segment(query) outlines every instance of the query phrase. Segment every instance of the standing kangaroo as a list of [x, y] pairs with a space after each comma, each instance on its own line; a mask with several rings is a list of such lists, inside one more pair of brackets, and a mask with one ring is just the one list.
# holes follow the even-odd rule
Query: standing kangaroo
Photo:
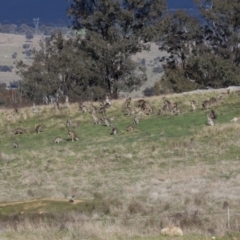
[[72, 142], [76, 140], [77, 142], [78, 140], [77, 134], [73, 131], [69, 130], [68, 130], [68, 134], [72, 140]]

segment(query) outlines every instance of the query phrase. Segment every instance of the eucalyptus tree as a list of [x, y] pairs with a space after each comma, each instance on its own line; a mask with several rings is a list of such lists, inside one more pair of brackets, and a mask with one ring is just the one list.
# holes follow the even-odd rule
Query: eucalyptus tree
[[29, 66], [21, 60], [16, 63], [17, 72], [23, 79], [21, 86], [23, 92], [25, 96], [35, 102], [41, 102], [44, 96], [54, 96], [59, 93], [68, 95], [73, 97], [80, 94], [91, 85], [90, 83], [94, 78], [86, 67], [88, 65], [88, 57], [86, 53], [77, 48], [77, 40], [73, 38], [69, 39], [64, 38], [61, 32], [54, 33], [50, 39], [40, 41], [40, 50], [33, 50], [33, 61]]
[[214, 87], [212, 88], [226, 87], [230, 85], [239, 85], [239, 78], [238, 80], [239, 70], [238, 66], [240, 60], [239, 49], [240, 45], [239, 32], [239, 19], [240, 2], [236, 0], [232, 1], [226, 0], [196, 0], [201, 16], [195, 19], [180, 12], [173, 13], [170, 30], [166, 38], [162, 42], [162, 47], [168, 50], [170, 55], [164, 59], [166, 61], [165, 68], [165, 74], [163, 78], [162, 84], [176, 91], [184, 91], [199, 88]]
[[146, 78], [145, 69], [135, 62], [132, 61], [132, 55], [149, 48], [149, 42], [158, 36], [162, 34], [163, 30], [167, 26], [166, 13], [166, 0], [72, 0], [67, 14], [72, 21], [72, 32], [76, 33], [66, 36], [59, 32], [54, 34], [49, 39], [40, 42], [40, 50], [33, 50], [33, 60], [32, 64], [28, 65], [22, 61], [17, 62], [18, 74], [22, 77], [23, 81], [21, 85], [24, 92], [27, 97], [35, 101], [41, 101], [43, 94], [48, 95], [52, 95], [60, 92], [69, 96], [92, 99], [103, 98], [106, 94], [116, 98], [120, 91], [131, 91], [138, 88]]
[[132, 61], [131, 56], [149, 47], [148, 43], [162, 33], [166, 23], [163, 16], [166, 9], [166, 4], [165, 0], [73, 0], [67, 14], [72, 20], [73, 29], [84, 29], [86, 34], [79, 45], [79, 49], [87, 52], [91, 62], [89, 67], [98, 77], [98, 81], [101, 82], [101, 87], [108, 93], [117, 98], [119, 91], [131, 91], [139, 87], [146, 78], [146, 74], [142, 68]]

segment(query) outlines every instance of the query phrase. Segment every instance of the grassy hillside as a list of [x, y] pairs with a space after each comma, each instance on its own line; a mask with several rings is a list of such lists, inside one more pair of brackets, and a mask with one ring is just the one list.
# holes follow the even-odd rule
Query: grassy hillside
[[[207, 126], [207, 110], [201, 110], [201, 103], [211, 97], [219, 97], [220, 92], [208, 92], [184, 95], [170, 95], [166, 98], [172, 102], [178, 102], [181, 114], [177, 115], [167, 114], [158, 117], [156, 111], [164, 105], [162, 97], [147, 98], [156, 112], [152, 115], [143, 115], [134, 132], [126, 132], [125, 128], [133, 122], [133, 116], [125, 116], [122, 111], [123, 100], [113, 101], [106, 114], [107, 117], [115, 116], [116, 120], [111, 124], [119, 129], [118, 135], [110, 135], [111, 127], [93, 124], [90, 103], [86, 103], [90, 112], [85, 114], [78, 111], [78, 103], [72, 103], [69, 108], [62, 106], [58, 109], [48, 106], [38, 106], [39, 112], [33, 113], [32, 108], [19, 109], [18, 115], [11, 109], [1, 109], [0, 130], [0, 192], [0, 218], [2, 222], [0, 229], [5, 229], [0, 234], [7, 239], [37, 239], [61, 239], [159, 239], [160, 228], [170, 225], [180, 225], [186, 235], [185, 239], [202, 239], [207, 237], [218, 236], [224, 239], [239, 230], [240, 192], [239, 182], [240, 176], [239, 122], [231, 122], [232, 118], [240, 116], [240, 98], [237, 93], [223, 94], [223, 99], [213, 107], [218, 115], [215, 126]], [[69, 138], [65, 124], [67, 119], [75, 120], [79, 125], [72, 129], [77, 133], [79, 141], [72, 142]], [[18, 135], [13, 133], [17, 126], [26, 129], [27, 133]], [[197, 101], [197, 109], [194, 113], [190, 109], [190, 102], [193, 98]], [[227, 225], [227, 205], [230, 209], [230, 233]], [[43, 124], [42, 132], [38, 134], [33, 130], [38, 124]], [[67, 201], [74, 193], [76, 200], [73, 205]], [[58, 136], [64, 140], [57, 145], [53, 141]], [[19, 143], [19, 148], [13, 148], [12, 141]]]
[[[31, 49], [36, 48], [38, 48], [38, 44], [41, 38], [41, 36], [35, 36], [31, 41], [27, 41], [25, 35], [10, 34], [0, 33], [0, 65], [14, 66], [14, 62], [17, 61], [22, 60], [26, 62], [26, 63], [30, 63], [31, 60], [27, 59], [25, 54], [23, 52], [25, 51], [23, 47], [24, 44], [29, 44]], [[13, 82], [19, 80], [20, 78], [15, 72], [15, 68], [10, 72], [0, 72], [0, 83], [5, 83], [10, 84], [8, 83]], [[16, 58], [11, 57], [15, 52], [16, 54]]]
[[[25, 35], [9, 34], [0, 33], [0, 65], [4, 65], [11, 66], [15, 67], [14, 62], [17, 61], [23, 60], [25, 63], [30, 64], [32, 60], [28, 58], [26, 58], [26, 54], [22, 53], [26, 50], [23, 47], [24, 44], [29, 44], [31, 49], [35, 48], [38, 49], [39, 47], [39, 41], [45, 37], [40, 35], [35, 35], [31, 41], [27, 41]], [[143, 91], [147, 88], [153, 87], [154, 83], [160, 79], [161, 75], [159, 70], [161, 67], [161, 63], [159, 62], [159, 58], [168, 53], [164, 52], [160, 52], [157, 45], [153, 44], [152, 43], [150, 51], [144, 51], [133, 56], [133, 60], [137, 62], [144, 62], [144, 66], [146, 67], [146, 72], [148, 80], [142, 85], [140, 89], [131, 93], [122, 93], [119, 95], [124, 96], [139, 97], [143, 96]], [[21, 79], [16, 73], [15, 68], [10, 72], [0, 72], [0, 83], [6, 83], [7, 85], [11, 82], [17, 81]], [[16, 52], [16, 58], [11, 57]]]

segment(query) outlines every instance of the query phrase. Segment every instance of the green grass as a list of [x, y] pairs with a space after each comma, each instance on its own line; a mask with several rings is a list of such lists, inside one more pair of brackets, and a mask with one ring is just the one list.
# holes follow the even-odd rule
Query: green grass
[[[114, 116], [118, 119], [113, 124], [119, 130], [117, 135], [110, 135], [111, 128], [100, 125], [93, 125], [90, 113], [84, 114], [78, 112], [76, 104], [72, 104], [69, 109], [63, 107], [59, 110], [53, 110], [46, 106], [40, 106], [40, 113], [33, 114], [31, 108], [21, 109], [19, 115], [13, 114], [11, 110], [1, 110], [0, 130], [1, 134], [0, 151], [0, 178], [1, 202], [22, 202], [11, 205], [0, 206], [0, 216], [10, 222], [13, 216], [20, 215], [24, 221], [35, 214], [43, 216], [47, 219], [50, 213], [54, 216], [54, 222], [59, 223], [59, 214], [65, 217], [79, 238], [79, 230], [75, 229], [74, 220], [84, 213], [89, 222], [84, 229], [84, 234], [80, 237], [85, 238], [90, 234], [89, 239], [97, 239], [106, 237], [109, 224], [99, 226], [102, 232], [93, 236], [90, 229], [96, 227], [90, 220], [109, 219], [115, 219], [110, 227], [115, 229], [110, 239], [169, 239], [164, 237], [159, 237], [160, 226], [175, 224], [180, 225], [188, 234], [182, 239], [202, 239], [211, 235], [209, 229], [214, 229], [214, 235], [220, 239], [220, 235], [226, 237], [226, 215], [222, 216], [216, 221], [211, 213], [222, 211], [222, 205], [224, 201], [228, 201], [233, 211], [231, 220], [232, 230], [237, 229], [239, 220], [233, 212], [239, 209], [240, 199], [238, 195], [238, 180], [240, 176], [239, 158], [239, 136], [240, 124], [230, 122], [231, 118], [240, 116], [239, 96], [233, 93], [226, 97], [222, 103], [213, 107], [218, 116], [216, 126], [212, 127], [207, 125], [207, 114], [209, 110], [201, 110], [201, 102], [213, 96], [217, 98], [217, 93], [166, 96], [172, 101], [178, 101], [181, 109], [181, 115], [144, 116], [136, 127], [136, 131], [129, 133], [124, 130], [128, 125], [133, 123], [133, 116], [125, 116], [120, 109], [123, 102], [113, 100], [113, 106], [107, 110], [107, 117]], [[79, 141], [72, 142], [69, 138], [65, 125], [67, 118], [79, 122], [79, 127], [73, 129], [78, 135]], [[153, 97], [148, 99], [154, 105], [155, 111], [163, 105], [162, 98]], [[78, 199], [83, 199], [83, 202], [72, 205], [68, 203], [68, 199], [74, 193]], [[17, 127], [27, 128], [27, 134], [14, 135], [13, 130]], [[190, 112], [190, 101], [193, 97], [197, 102], [197, 111]], [[180, 217], [177, 222], [173, 221], [172, 213], [189, 213]], [[39, 123], [44, 125], [41, 133], [37, 134], [34, 129]], [[55, 144], [53, 140], [58, 136], [64, 139], [61, 143]], [[13, 150], [12, 141], [19, 142], [19, 148]], [[39, 198], [39, 204], [34, 204], [26, 201]], [[34, 223], [31, 228], [26, 233], [29, 237], [35, 228]], [[116, 227], [121, 229], [122, 237], [117, 232]], [[39, 233], [42, 237], [48, 231], [45, 225], [46, 232]], [[161, 223], [153, 220], [157, 218], [161, 219]], [[129, 220], [137, 217], [137, 222]], [[58, 203], [50, 200], [60, 199]], [[24, 224], [23, 229], [29, 229]], [[148, 221], [145, 217], [152, 219]]]

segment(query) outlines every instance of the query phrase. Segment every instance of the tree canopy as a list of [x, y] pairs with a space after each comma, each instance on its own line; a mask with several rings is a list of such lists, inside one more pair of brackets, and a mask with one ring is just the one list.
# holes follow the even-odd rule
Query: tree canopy
[[148, 42], [160, 36], [163, 30], [166, 25], [163, 19], [163, 14], [166, 8], [166, 4], [165, 0], [90, 0], [73, 0], [67, 14], [72, 20], [72, 26], [76, 33], [68, 39], [60, 33], [56, 33], [47, 41], [41, 41], [41, 51], [34, 51], [32, 65], [28, 66], [21, 62], [17, 64], [18, 72], [24, 79], [26, 92], [31, 99], [35, 98], [39, 99], [42, 94], [52, 94], [60, 89], [65, 94], [71, 94], [84, 98], [90, 98], [94, 99], [103, 97], [106, 94], [116, 97], [120, 91], [125, 91], [129, 92], [140, 87], [142, 82], [146, 80], [146, 75], [143, 68], [138, 64], [132, 61], [131, 56], [136, 53], [148, 48]]
[[116, 98], [120, 91], [130, 92], [140, 87], [147, 78], [143, 67], [137, 63], [132, 61], [132, 56], [137, 53], [149, 49], [149, 42], [158, 42], [160, 50], [166, 50], [169, 54], [160, 59], [164, 66], [164, 76], [154, 89], [166, 89], [178, 92], [209, 87], [217, 88], [232, 85], [239, 85], [240, 81], [238, 77], [240, 72], [239, 68], [240, 58], [239, 50], [240, 46], [239, 21], [240, 2], [236, 0], [195, 0], [201, 14], [200, 18], [191, 16], [185, 11], [181, 9], [171, 13], [166, 10], [166, 0], [66, 0], [72, 3], [68, 10], [68, 15], [72, 22], [73, 35], [67, 36], [59, 32], [54, 33], [48, 40], [40, 42], [41, 50], [33, 52], [33, 64], [27, 65], [21, 61], [17, 64], [18, 72], [24, 80], [22, 85], [27, 96], [31, 99], [40, 101], [43, 95], [50, 95], [58, 92], [81, 99], [96, 99], [103, 98], [106, 94]]
[[238, 77], [240, 72], [238, 67], [240, 59], [239, 50], [240, 45], [239, 32], [239, 18], [240, 2], [236, 0], [235, 1], [225, 0], [196, 0], [201, 15], [198, 19], [190, 16], [181, 10], [178, 11], [173, 14], [168, 34], [162, 41], [161, 48], [167, 50], [170, 56], [165, 63], [165, 74], [163, 78], [163, 83], [168, 85], [173, 90], [177, 92], [199, 88], [214, 87], [212, 88], [226, 87], [233, 85], [239, 85], [240, 81]]

